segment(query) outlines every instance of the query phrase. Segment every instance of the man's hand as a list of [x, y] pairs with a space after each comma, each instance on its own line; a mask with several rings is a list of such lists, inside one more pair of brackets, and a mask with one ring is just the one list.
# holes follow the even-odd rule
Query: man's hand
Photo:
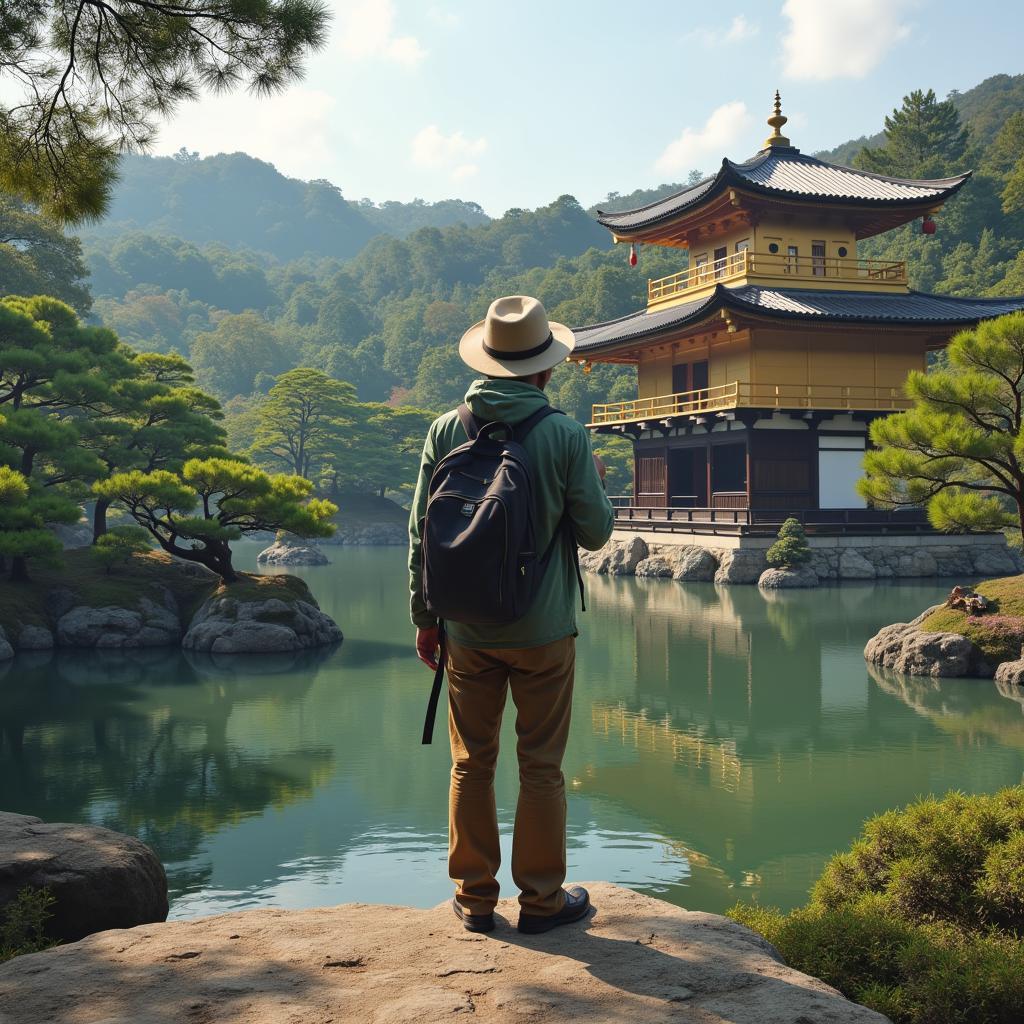
[[416, 635], [416, 651], [418, 659], [435, 672], [438, 667], [439, 641], [439, 630], [437, 626], [429, 628], [417, 628]]
[[597, 471], [602, 482], [605, 480], [606, 472], [606, 467], [600, 456], [595, 453], [593, 455], [594, 464]]

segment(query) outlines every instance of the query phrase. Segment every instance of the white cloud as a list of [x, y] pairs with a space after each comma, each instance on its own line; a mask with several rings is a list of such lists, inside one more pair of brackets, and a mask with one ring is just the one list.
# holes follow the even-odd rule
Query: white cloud
[[268, 97], [256, 98], [243, 92], [208, 96], [198, 103], [183, 105], [161, 132], [155, 150], [158, 154], [171, 154], [184, 147], [203, 156], [240, 151], [274, 164], [282, 173], [304, 179], [324, 177], [332, 158], [332, 127], [337, 99], [325, 92], [293, 86], [284, 93]]
[[756, 36], [759, 30], [758, 26], [748, 21], [745, 16], [741, 14], [734, 17], [724, 37], [726, 42], [737, 42]]
[[759, 31], [759, 26], [749, 21], [743, 14], [734, 16], [727, 28], [715, 28], [699, 27], [689, 31], [682, 37], [686, 40], [708, 48], [721, 45], [741, 42], [757, 35]]
[[450, 30], [458, 28], [461, 24], [462, 18], [456, 13], [440, 6], [435, 5], [429, 8], [428, 15], [432, 21], [445, 29]]
[[660, 172], [673, 174], [718, 163], [738, 145], [742, 146], [744, 136], [751, 126], [753, 119], [745, 103], [737, 100], [722, 105], [713, 111], [701, 129], [686, 128], [678, 138], [669, 144], [655, 163], [655, 169]]
[[822, 80], [837, 78], [862, 78], [875, 68], [892, 47], [909, 35], [910, 27], [904, 17], [916, 0], [812, 0], [811, 0], [786, 0], [781, 11], [790, 23], [783, 37], [783, 65], [786, 75], [795, 79]]
[[486, 151], [487, 141], [485, 137], [470, 140], [459, 130], [446, 135], [435, 125], [427, 125], [412, 139], [411, 152], [413, 163], [425, 168], [449, 170], [453, 180], [463, 180], [476, 174], [480, 168], [474, 161]]
[[395, 35], [395, 12], [392, 0], [354, 0], [341, 13], [338, 43], [342, 52], [350, 58], [358, 60], [373, 59], [387, 59], [411, 68], [417, 66], [426, 55], [426, 51], [413, 35]]

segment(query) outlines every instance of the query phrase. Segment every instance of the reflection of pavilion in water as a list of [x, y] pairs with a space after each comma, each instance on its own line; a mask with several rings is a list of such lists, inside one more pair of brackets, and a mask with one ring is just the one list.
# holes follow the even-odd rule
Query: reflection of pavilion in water
[[[774, 899], [799, 901], [828, 855], [848, 845], [864, 818], [938, 788], [991, 788], [991, 768], [972, 768], [964, 744], [948, 742], [955, 713], [942, 724], [920, 716], [871, 681], [861, 655], [863, 640], [876, 630], [899, 593], [854, 586], [803, 594], [762, 595], [757, 589], [681, 586], [659, 581], [637, 586], [605, 581], [591, 586], [591, 602], [632, 605], [636, 651], [636, 691], [622, 700], [597, 699], [590, 706], [590, 723], [595, 738], [632, 756], [599, 757], [584, 772], [576, 792], [613, 801], [645, 819], [662, 835], [674, 837], [740, 884], [755, 888], [770, 874]], [[1024, 736], [1002, 732], [997, 739], [1011, 748], [994, 755], [1016, 763], [1003, 778], [1020, 777]], [[988, 718], [1006, 721], [1007, 703], [992, 690]], [[937, 774], [935, 745], [954, 746], [954, 753]], [[978, 714], [977, 692], [963, 706], [962, 715]]]

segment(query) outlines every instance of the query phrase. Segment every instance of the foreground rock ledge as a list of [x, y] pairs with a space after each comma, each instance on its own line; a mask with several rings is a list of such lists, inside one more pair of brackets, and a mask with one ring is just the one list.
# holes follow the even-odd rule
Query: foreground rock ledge
[[541, 936], [521, 936], [505, 922], [516, 917], [511, 900], [498, 906], [504, 921], [491, 936], [471, 935], [462, 929], [447, 904], [429, 911], [356, 904], [302, 911], [260, 910], [104, 933], [67, 947], [18, 958], [0, 968], [0, 1018], [7, 1024], [135, 1024], [181, 1024], [182, 1020], [239, 1024], [451, 1021], [456, 1013], [489, 1022], [577, 1020], [593, 1024], [628, 1021], [755, 1024], [885, 1024], [885, 1017], [848, 1001], [826, 984], [781, 965], [771, 947], [748, 930], [712, 914], [694, 913], [605, 883], [590, 886], [598, 911], [586, 924], [566, 927]]

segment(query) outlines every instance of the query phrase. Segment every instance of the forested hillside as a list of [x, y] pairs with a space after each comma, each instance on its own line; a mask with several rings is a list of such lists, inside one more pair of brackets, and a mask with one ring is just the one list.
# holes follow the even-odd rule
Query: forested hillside
[[[683, 187], [681, 182], [609, 197], [588, 211], [569, 195], [536, 210], [513, 209], [492, 221], [474, 204], [456, 200], [433, 204], [348, 202], [332, 184], [288, 180], [269, 165], [240, 154], [201, 159], [183, 152], [177, 158], [129, 159], [108, 219], [83, 235], [93, 317], [140, 351], [178, 352], [190, 359], [200, 384], [226, 403], [229, 429], [243, 441], [248, 422], [278, 375], [296, 366], [313, 367], [355, 386], [360, 400], [441, 409], [458, 400], [470, 375], [458, 359], [454, 342], [498, 294], [518, 291], [539, 295], [554, 318], [575, 326], [620, 316], [644, 305], [647, 279], [681, 270], [686, 253], [645, 247], [635, 268], [594, 219], [594, 211], [641, 205]], [[1024, 293], [1024, 76], [998, 76], [942, 102], [928, 91], [915, 92], [896, 106], [879, 135], [846, 143], [829, 156], [898, 177], [944, 177], [973, 167], [973, 179], [939, 216], [936, 235], [923, 235], [918, 222], [862, 244], [861, 255], [908, 259], [914, 288], [965, 295]], [[76, 242], [67, 239], [57, 247], [36, 221], [35, 264], [24, 247], [0, 244], [0, 290], [61, 293], [82, 312], [90, 311]], [[629, 397], [635, 388], [629, 368], [564, 366], [555, 377], [554, 401], [584, 419], [592, 402]], [[25, 212], [11, 205], [0, 217], [25, 227]]]

